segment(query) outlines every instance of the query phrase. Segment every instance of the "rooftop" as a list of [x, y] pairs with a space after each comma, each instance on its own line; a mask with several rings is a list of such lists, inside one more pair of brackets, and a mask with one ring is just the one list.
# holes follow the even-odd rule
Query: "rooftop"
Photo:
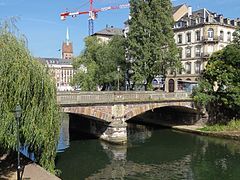
[[123, 29], [119, 28], [114, 28], [112, 25], [111, 27], [107, 27], [104, 29], [94, 33], [93, 36], [100, 35], [111, 36], [118, 35], [123, 36]]
[[72, 60], [71, 59], [67, 59], [55, 58], [38, 58], [41, 63], [46, 64], [51, 64], [66, 65], [71, 65], [72, 64]]

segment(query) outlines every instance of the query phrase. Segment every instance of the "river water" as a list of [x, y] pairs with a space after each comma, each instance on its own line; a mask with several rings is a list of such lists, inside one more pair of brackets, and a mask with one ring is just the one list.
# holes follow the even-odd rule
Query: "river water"
[[[150, 179], [155, 180], [159, 179], [164, 180], [185, 179], [208, 180], [240, 180], [240, 142], [196, 135], [175, 131], [170, 129], [166, 129], [133, 124], [129, 124], [128, 133], [128, 144], [123, 146], [112, 145], [97, 139], [85, 138], [76, 139], [69, 141], [68, 129], [62, 129], [59, 149], [61, 149], [58, 154], [56, 160], [56, 167], [62, 172], [60, 177], [64, 180], [77, 180], [86, 179], [90, 180], [107, 179]], [[68, 126], [69, 123], [64, 124]]]

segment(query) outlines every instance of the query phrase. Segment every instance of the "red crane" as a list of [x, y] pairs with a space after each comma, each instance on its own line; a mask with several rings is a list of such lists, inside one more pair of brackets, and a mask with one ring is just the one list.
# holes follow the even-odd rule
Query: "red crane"
[[89, 35], [92, 35], [94, 30], [94, 26], [93, 21], [97, 18], [97, 14], [100, 12], [111, 10], [121, 9], [130, 7], [130, 6], [129, 2], [128, 4], [123, 4], [116, 6], [110, 6], [97, 9], [93, 8], [93, 0], [89, 0], [90, 4], [90, 8], [89, 11], [83, 11], [69, 12], [65, 12], [60, 14], [61, 18], [61, 20], [65, 20], [67, 16], [77, 17], [75, 16], [83, 14], [88, 14], [89, 16], [88, 20], [89, 24], [88, 25], [89, 31]]

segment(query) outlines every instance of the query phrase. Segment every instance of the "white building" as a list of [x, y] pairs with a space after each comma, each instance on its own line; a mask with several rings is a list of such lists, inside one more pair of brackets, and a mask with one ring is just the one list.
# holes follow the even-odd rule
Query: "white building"
[[72, 64], [72, 60], [68, 59], [49, 58], [41, 58], [40, 60], [47, 66], [51, 75], [55, 80], [57, 90], [60, 91], [70, 91], [74, 90], [74, 86], [73, 88], [70, 84], [71, 80], [72, 81], [75, 71], [73, 68]]

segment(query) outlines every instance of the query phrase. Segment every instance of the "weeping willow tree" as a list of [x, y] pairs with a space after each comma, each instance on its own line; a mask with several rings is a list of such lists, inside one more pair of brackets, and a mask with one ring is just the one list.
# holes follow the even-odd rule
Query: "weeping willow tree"
[[30, 151], [34, 152], [36, 160], [39, 164], [50, 172], [54, 172], [55, 165], [54, 162], [56, 154], [56, 149], [59, 136], [60, 123], [57, 103], [56, 102], [56, 92], [54, 83], [43, 66], [31, 56], [25, 45], [25, 40], [14, 33], [8, 23], [1, 23], [0, 30], [0, 146], [6, 150], [12, 152], [16, 150], [17, 145], [16, 141], [17, 125], [13, 111], [18, 103], [22, 106], [22, 116], [20, 120], [20, 141], [22, 146], [27, 146]]

